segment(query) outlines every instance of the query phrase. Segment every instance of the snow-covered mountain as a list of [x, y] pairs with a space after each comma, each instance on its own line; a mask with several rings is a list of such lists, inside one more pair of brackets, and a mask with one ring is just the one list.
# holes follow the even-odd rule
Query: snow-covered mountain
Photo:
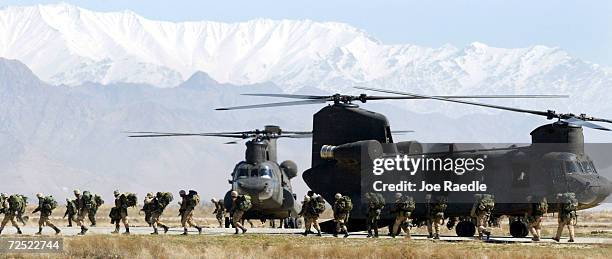
[[[600, 88], [609, 88], [612, 84], [610, 69], [574, 58], [560, 48], [541, 46], [513, 49], [495, 48], [476, 42], [464, 47], [446, 45], [438, 48], [425, 47], [408, 44], [398, 45], [387, 45], [370, 36], [366, 32], [342, 23], [301, 20], [276, 20], [261, 19], [238, 23], [224, 23], [204, 21], [174, 23], [149, 20], [130, 11], [105, 13], [91, 11], [67, 4], [8, 7], [0, 11], [0, 57], [20, 60], [30, 67], [42, 80], [55, 84], [77, 85], [87, 81], [105, 84], [117, 82], [145, 83], [162, 87], [176, 86], [198, 71], [203, 71], [219, 82], [237, 84], [272, 82], [282, 87], [284, 92], [294, 92], [306, 86], [319, 88], [329, 92], [348, 91], [355, 85], [364, 85], [432, 94], [471, 93], [541, 93], [560, 92], [572, 94], [573, 98], [597, 98]], [[411, 108], [420, 109], [415, 104]]]

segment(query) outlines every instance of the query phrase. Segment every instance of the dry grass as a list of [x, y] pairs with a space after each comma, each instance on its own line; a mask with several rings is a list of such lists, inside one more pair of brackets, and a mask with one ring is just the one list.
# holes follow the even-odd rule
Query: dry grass
[[464, 242], [435, 242], [423, 240], [411, 241], [400, 239], [347, 239], [304, 237], [293, 235], [273, 235], [207, 236], [118, 236], [94, 235], [82, 237], [65, 237], [66, 248], [64, 254], [48, 255], [12, 255], [8, 257], [25, 258], [169, 258], [328, 258], [492, 258], [607, 258], [612, 251], [612, 246], [600, 245], [534, 244], [494, 244], [470, 241]]

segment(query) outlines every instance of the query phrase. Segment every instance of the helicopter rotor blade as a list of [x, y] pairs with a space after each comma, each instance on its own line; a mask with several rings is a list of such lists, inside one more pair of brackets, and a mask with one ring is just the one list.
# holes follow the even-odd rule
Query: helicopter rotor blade
[[312, 99], [314, 100], [293, 101], [289, 102], [271, 103], [264, 104], [250, 105], [243, 106], [227, 107], [214, 109], [217, 110], [233, 110], [244, 109], [261, 108], [270, 107], [291, 106], [298, 105], [315, 104], [324, 103], [328, 100], [322, 99]]
[[240, 95], [249, 96], [269, 97], [278, 97], [285, 98], [302, 99], [309, 100], [328, 99], [332, 97], [330, 96], [326, 96], [308, 95], [304, 95], [286, 94], [242, 94]]
[[523, 109], [504, 106], [487, 104], [483, 103], [469, 101], [450, 99], [432, 96], [411, 93], [400, 91], [381, 89], [366, 87], [359, 87], [358, 85], [357, 89], [388, 93], [403, 95], [418, 97], [442, 101], [458, 103], [490, 108], [510, 111], [533, 114], [542, 116], [558, 118], [558, 115], [551, 111], [542, 111]]
[[170, 133], [156, 132], [153, 134], [131, 135], [127, 136], [130, 137], [175, 137], [192, 136], [196, 136], [217, 137], [238, 138], [240, 139], [249, 138], [250, 136], [243, 134], [240, 135], [236, 134], [225, 134], [203, 133]]
[[396, 131], [391, 131], [392, 134], [397, 135], [402, 135], [408, 133], [413, 133], [416, 131], [410, 130], [398, 130]]
[[611, 129], [607, 128], [591, 122], [582, 120], [582, 119], [574, 117], [572, 117], [570, 118], [562, 120], [564, 121], [574, 125], [591, 128], [594, 129], [607, 131], [611, 131]]

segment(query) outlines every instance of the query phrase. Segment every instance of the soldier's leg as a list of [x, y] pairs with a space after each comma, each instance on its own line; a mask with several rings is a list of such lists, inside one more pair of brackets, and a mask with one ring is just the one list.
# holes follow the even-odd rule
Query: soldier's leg
[[92, 212], [88, 213], [88, 218], [91, 224], [91, 226], [96, 226], [95, 211], [90, 211]]
[[321, 232], [318, 222], [318, 218], [316, 217], [312, 219], [313, 223], [313, 227], [315, 228], [316, 231], [317, 229], [317, 235], [320, 236], [321, 236]]
[[378, 220], [379, 219], [375, 218], [373, 223], [374, 233], [374, 237], [378, 238], [376, 237], [380, 236], [378, 234]]
[[401, 222], [401, 217], [397, 216], [396, 217], [395, 222], [394, 222], [392, 230], [391, 236], [394, 237], [399, 234], [400, 233], [398, 233]]
[[440, 225], [443, 224], [443, 219], [438, 217], [434, 221], [434, 239], [439, 239], [439, 233]]
[[4, 215], [4, 217], [0, 225], [0, 235], [1, 233], [5, 227], [6, 225], [10, 220], [9, 221], [9, 217], [8, 215]]
[[17, 221], [16, 222], [15, 216], [11, 216], [10, 219], [12, 224], [16, 229], [17, 230], [17, 234], [22, 234], [22, 232]]
[[42, 234], [42, 230], [44, 226], [45, 220], [43, 216], [40, 216], [38, 223], [39, 229], [40, 230], [36, 233], [34, 234], [40, 235]]
[[52, 223], [49, 219], [48, 217], [45, 222], [45, 225], [50, 227], [57, 233], [55, 234], [59, 234], [62, 231]]
[[68, 215], [68, 227], [72, 227], [72, 225], [73, 215]]
[[408, 220], [409, 220], [406, 216], [401, 224], [402, 228], [406, 234], [405, 238], [410, 239], [411, 239], [410, 229], [408, 225]]
[[536, 224], [534, 225], [535, 233], [537, 234], [537, 238], [540, 239], [541, 237], [541, 227], [542, 217], [538, 217], [536, 221]]
[[557, 232], [553, 240], [559, 241], [563, 231], [563, 229], [565, 226], [565, 221], [561, 219], [558, 220], [558, 225]]
[[125, 228], [125, 230], [124, 234], [129, 234], [130, 232], [129, 226], [129, 222], [127, 213], [122, 213], [121, 218], [121, 220]]
[[84, 220], [87, 216], [89, 214], [85, 211], [81, 212], [80, 212], [77, 219], [77, 225], [81, 227], [81, 232], [78, 234], [83, 235], [88, 231], [88, 230], [87, 226], [84, 224]]
[[244, 234], [246, 232], [246, 228], [240, 223], [242, 219], [243, 213], [242, 211], [236, 211], [235, 213], [234, 211], [233, 219], [236, 232], [235, 234], [238, 234], [238, 229], [241, 229]]
[[571, 219], [568, 223], [567, 225], [568, 225], [569, 234], [569, 238], [568, 242], [574, 242], [575, 234], [574, 230], [574, 226], [576, 222], [575, 219]]
[[433, 238], [433, 228], [432, 230], [433, 220], [430, 218], [428, 218], [426, 222], [428, 234], [428, 238]]

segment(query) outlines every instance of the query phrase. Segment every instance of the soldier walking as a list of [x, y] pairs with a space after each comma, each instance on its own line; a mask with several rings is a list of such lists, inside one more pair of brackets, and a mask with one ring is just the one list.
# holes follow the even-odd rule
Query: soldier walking
[[158, 235], [158, 226], [164, 228], [164, 233], [168, 232], [169, 227], [161, 222], [160, 219], [163, 212], [173, 199], [172, 193], [166, 192], [157, 192], [156, 195], [150, 203], [152, 206], [150, 207], [151, 211], [151, 218], [150, 218], [152, 226], [154, 230], [153, 235]]
[[215, 206], [215, 210], [213, 211], [213, 215], [214, 213], [219, 224], [219, 228], [223, 228], [223, 226], [226, 210], [224, 204], [222, 200], [218, 200], [214, 198], [212, 198], [211, 201]]
[[404, 196], [400, 193], [396, 193], [395, 198], [396, 198], [395, 205], [393, 212], [394, 212], [396, 216], [391, 235], [394, 238], [400, 234], [400, 227], [406, 234], [405, 238], [409, 239], [411, 238], [409, 222], [408, 221], [410, 218], [412, 211], [415, 209], [416, 205], [412, 197], [408, 196]]
[[476, 201], [472, 208], [471, 212], [471, 216], [476, 218], [477, 222], [477, 226], [479, 238], [482, 240], [484, 235], [486, 235], [486, 238], [489, 239], [492, 232], [488, 229], [488, 223], [493, 209], [495, 204], [494, 196], [489, 194], [475, 194]]
[[181, 226], [183, 227], [184, 231], [182, 235], [188, 235], [188, 230], [187, 226], [193, 227], [197, 229], [199, 234], [203, 233], [202, 232], [202, 227], [199, 226], [193, 223], [193, 211], [198, 204], [200, 200], [199, 196], [196, 191], [190, 190], [188, 195], [185, 190], [181, 190], [179, 193], [182, 199], [183, 200], [179, 203], [181, 207], [179, 211], [179, 215], [181, 216]]
[[72, 222], [73, 220], [76, 221], [75, 216], [77, 213], [77, 208], [74, 200], [70, 200], [69, 198], [66, 198], [66, 211], [63, 217], [64, 218], [68, 217], [68, 227], [72, 227]]
[[116, 190], [113, 193], [115, 198], [114, 205], [115, 205], [111, 210], [111, 222], [115, 224], [115, 230], [111, 234], [118, 234], [120, 231], [120, 222], [122, 222], [126, 231], [122, 234], [130, 234], [128, 215], [128, 210], [127, 212], [128, 207], [132, 207], [136, 205], [136, 198], [135, 194], [129, 193], [125, 193], [123, 194]]
[[[377, 193], [366, 193], [365, 197], [368, 205], [367, 210], [367, 231], [368, 233], [367, 238], [372, 237], [379, 238], [378, 231], [378, 221], [380, 217], [383, 207], [384, 209], [385, 202], [384, 198], [381, 194]], [[371, 234], [373, 230], [374, 234]]]
[[574, 228], [577, 222], [577, 216], [576, 211], [578, 206], [578, 202], [576, 198], [574, 193], [564, 193], [560, 194], [557, 194], [557, 200], [560, 207], [558, 215], [558, 227], [556, 235], [553, 239], [559, 243], [564, 227], [567, 226], [569, 231], [569, 238], [568, 242], [574, 242], [575, 233]]
[[39, 204], [37, 208], [32, 212], [32, 214], [40, 212], [40, 216], [38, 224], [39, 226], [39, 231], [35, 234], [41, 235], [44, 226], [48, 226], [55, 230], [56, 235], [60, 233], [60, 229], [50, 222], [49, 218], [53, 210], [57, 207], [57, 203], [51, 195], [46, 197], [41, 193], [37, 193], [36, 196], [39, 200]]
[[88, 217], [92, 227], [95, 227], [97, 223], [96, 219], [96, 215], [99, 207], [104, 204], [104, 202], [101, 197], [100, 195], [96, 194], [91, 196], [92, 199], [89, 206], [89, 210]]
[[350, 197], [337, 193], [335, 196], [335, 200], [333, 208], [334, 219], [336, 223], [336, 228], [334, 233], [334, 237], [337, 237], [339, 233], [345, 232], [344, 238], [349, 236], [347, 225], [348, 220], [353, 207]]
[[427, 226], [429, 235], [428, 238], [439, 239], [439, 231], [440, 225], [444, 224], [444, 213], [447, 207], [446, 198], [442, 196], [439, 196], [434, 199], [431, 198], [431, 194], [426, 194]]
[[246, 195], [240, 195], [235, 191], [231, 191], [232, 207], [230, 212], [232, 219], [232, 223], [235, 229], [235, 234], [239, 234], [239, 229], [241, 229], [243, 234], [247, 232], [247, 230], [241, 223], [242, 218], [245, 212], [249, 210], [252, 205], [250, 200], [250, 196]]
[[89, 209], [87, 206], [86, 202], [83, 198], [81, 194], [80, 190], [77, 189], [73, 192], [75, 196], [75, 203], [77, 211], [77, 218], [76, 222], [79, 227], [81, 228], [81, 232], [77, 235], [85, 235], [89, 228], [85, 225], [84, 220], [88, 217]]
[[153, 206], [152, 202], [155, 197], [153, 194], [154, 193], [147, 193], [147, 195], [145, 196], [143, 204], [144, 204], [141, 210], [142, 211], [145, 213], [145, 223], [146, 221], [149, 226], [152, 226], [151, 214], [153, 210], [152, 206]]
[[543, 215], [547, 214], [548, 204], [546, 198], [544, 197], [539, 201], [533, 201], [533, 196], [528, 196], [526, 200], [530, 203], [527, 211], [525, 215], [528, 223], [529, 231], [532, 235], [532, 241], [540, 241], [541, 233], [541, 224]]
[[9, 198], [8, 194], [4, 193], [0, 194], [0, 213], [4, 213], [4, 217], [0, 226], [0, 235], [9, 221], [10, 221], [13, 226], [17, 229], [17, 234], [22, 234], [22, 232], [20, 228], [15, 219], [17, 213], [16, 208], [11, 208], [10, 204], [9, 203]]

